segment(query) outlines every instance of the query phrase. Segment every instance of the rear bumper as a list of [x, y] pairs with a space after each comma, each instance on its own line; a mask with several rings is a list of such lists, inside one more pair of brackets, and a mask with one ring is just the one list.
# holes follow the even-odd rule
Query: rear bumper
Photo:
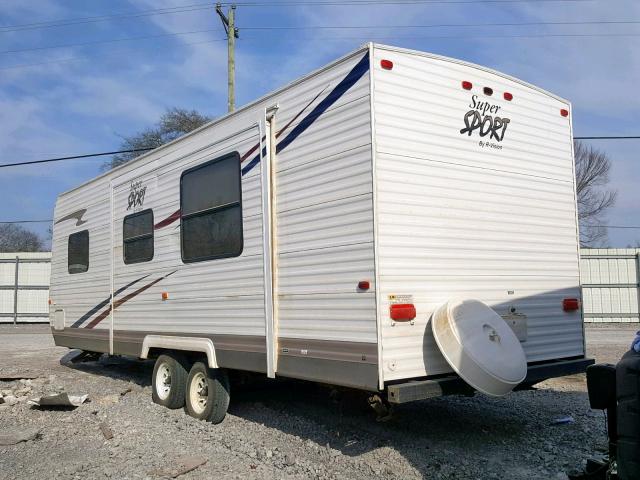
[[577, 359], [563, 360], [547, 363], [542, 363], [533, 365], [529, 365], [527, 375], [521, 386], [530, 386], [550, 378], [572, 375], [585, 372], [587, 367], [595, 363], [595, 359], [582, 358]]
[[[454, 394], [470, 395], [474, 394], [474, 389], [456, 375], [452, 375], [440, 378], [412, 381], [387, 386], [387, 398], [389, 402], [397, 404]], [[596, 362], [592, 359], [578, 358], [529, 365], [527, 375], [522, 383], [516, 389], [523, 389], [550, 378], [566, 376], [585, 372], [587, 367]]]

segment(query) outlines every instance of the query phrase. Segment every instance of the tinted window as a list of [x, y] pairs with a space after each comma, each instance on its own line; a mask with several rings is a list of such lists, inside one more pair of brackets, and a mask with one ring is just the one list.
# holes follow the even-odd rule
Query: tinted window
[[124, 263], [129, 264], [150, 261], [153, 257], [154, 253], [153, 222], [153, 214], [151, 209], [126, 216], [123, 223], [123, 247]]
[[184, 172], [181, 179], [181, 234], [182, 256], [184, 262], [193, 262], [216, 258], [238, 256], [243, 250], [243, 232], [241, 202], [241, 186], [240, 159], [238, 153], [235, 152]]
[[68, 239], [68, 272], [71, 274], [82, 273], [87, 271], [89, 266], [89, 233], [87, 229], [70, 235]]

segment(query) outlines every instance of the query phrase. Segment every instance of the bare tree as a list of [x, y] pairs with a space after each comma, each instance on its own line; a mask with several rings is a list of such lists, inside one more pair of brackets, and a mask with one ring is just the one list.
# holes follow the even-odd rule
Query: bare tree
[[[130, 150], [151, 147], [156, 148], [198, 128], [211, 120], [211, 118], [194, 110], [189, 110], [178, 108], [171, 108], [166, 111], [155, 126], [128, 137], [124, 137], [121, 150]], [[109, 170], [123, 164], [146, 152], [132, 152], [114, 155], [111, 159], [102, 165], [102, 170]]]
[[16, 224], [2, 224], [0, 227], [0, 252], [35, 252], [44, 250], [44, 240], [36, 233]]
[[579, 220], [580, 224], [580, 241], [582, 246], [593, 247], [605, 243], [607, 239], [607, 233], [605, 215], [607, 210], [615, 204], [617, 194], [616, 190], [608, 188], [611, 161], [604, 152], [585, 145], [575, 140], [574, 147], [576, 170], [576, 184]]

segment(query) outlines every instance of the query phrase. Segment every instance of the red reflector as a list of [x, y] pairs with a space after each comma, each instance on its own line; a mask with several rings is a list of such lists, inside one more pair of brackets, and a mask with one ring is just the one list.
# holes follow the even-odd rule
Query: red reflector
[[563, 301], [562, 306], [563, 304], [563, 310], [567, 312], [579, 310], [579, 300], [575, 298], [564, 298]]
[[462, 84], [462, 88], [466, 90], [471, 90], [472, 88], [472, 83], [468, 81], [463, 81]]
[[561, 108], [560, 113], [563, 117], [567, 117], [569, 114], [568, 110], [564, 109], [562, 109]]
[[358, 289], [361, 290], [368, 290], [370, 287], [370, 282], [368, 281], [360, 281], [358, 284]]
[[493, 93], [493, 89], [489, 87], [484, 87], [483, 89], [483, 93], [488, 96], [491, 96]]
[[394, 304], [390, 306], [390, 316], [393, 320], [398, 321], [408, 321], [413, 320], [416, 316], [416, 310], [413, 304]]
[[504, 92], [503, 96], [505, 100], [510, 101], [513, 99], [513, 95], [512, 94], [508, 92]]
[[381, 67], [386, 70], [391, 70], [393, 67], [393, 62], [389, 60], [385, 59], [382, 59], [380, 63]]

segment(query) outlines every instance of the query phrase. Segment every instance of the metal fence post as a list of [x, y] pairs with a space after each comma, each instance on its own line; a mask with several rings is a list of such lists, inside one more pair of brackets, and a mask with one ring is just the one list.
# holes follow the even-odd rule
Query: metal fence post
[[15, 266], [14, 289], [14, 326], [17, 326], [18, 310], [18, 302], [19, 270], [19, 256], [16, 256], [15, 261]]
[[637, 311], [638, 317], [637, 319], [640, 323], [640, 251], [637, 251], [636, 256], [636, 276], [635, 280], [637, 297]]

